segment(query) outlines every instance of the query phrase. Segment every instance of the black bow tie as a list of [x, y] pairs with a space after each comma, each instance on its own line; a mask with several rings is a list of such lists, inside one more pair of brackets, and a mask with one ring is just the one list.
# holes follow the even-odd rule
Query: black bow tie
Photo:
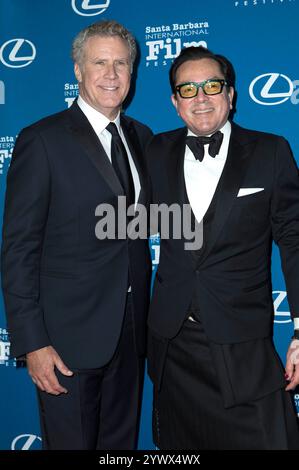
[[223, 134], [219, 131], [218, 131], [210, 137], [202, 136], [197, 137], [193, 136], [186, 136], [186, 143], [194, 155], [197, 160], [202, 161], [204, 157], [204, 145], [209, 143], [209, 147], [208, 151], [210, 156], [214, 158], [219, 152], [223, 139]]

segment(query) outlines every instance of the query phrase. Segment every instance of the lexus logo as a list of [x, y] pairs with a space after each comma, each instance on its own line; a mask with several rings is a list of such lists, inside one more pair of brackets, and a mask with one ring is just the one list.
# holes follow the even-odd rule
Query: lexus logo
[[278, 290], [271, 292], [274, 294], [272, 295], [277, 295], [273, 303], [275, 316], [274, 319], [274, 323], [288, 323], [292, 322], [291, 316], [289, 311], [285, 311], [279, 310], [279, 309], [285, 301], [286, 307], [287, 305], [287, 292], [285, 291], [276, 291]]
[[0, 49], [0, 59], [2, 63], [8, 67], [15, 68], [19, 68], [28, 66], [32, 63], [36, 56], [36, 49], [33, 43], [26, 39], [20, 38], [16, 38], [5, 42]]
[[11, 446], [11, 450], [37, 450], [41, 448], [40, 442], [42, 441], [41, 437], [31, 434], [24, 434], [17, 436], [12, 442]]
[[95, 4], [91, 4], [90, 0], [72, 0], [72, 7], [75, 12], [79, 15], [84, 16], [93, 16], [98, 15], [102, 13], [109, 7], [110, 1], [111, 0], [108, 0], [104, 2], [100, 2]]
[[[263, 105], [277, 105], [282, 103], [289, 99], [293, 93], [294, 89], [294, 86], [291, 80], [286, 75], [277, 73], [265, 73], [255, 78], [251, 83], [249, 87], [249, 93], [252, 99], [257, 103]], [[274, 84], [276, 88], [280, 86], [284, 90], [280, 92], [270, 92]]]

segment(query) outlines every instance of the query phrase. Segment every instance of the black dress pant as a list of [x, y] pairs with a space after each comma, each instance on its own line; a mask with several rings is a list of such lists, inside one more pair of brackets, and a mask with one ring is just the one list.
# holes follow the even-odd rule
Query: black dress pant
[[75, 370], [73, 377], [67, 377], [56, 371], [60, 383], [67, 388], [68, 393], [55, 396], [38, 390], [39, 404], [43, 444], [43, 450], [106, 450], [121, 449], [131, 450], [136, 448], [137, 444], [144, 366], [144, 361], [136, 355], [134, 332], [133, 316], [130, 293], [128, 297], [122, 330], [118, 345], [113, 357], [107, 365], [99, 369]]
[[160, 391], [156, 390], [154, 396], [153, 425], [154, 441], [159, 449], [195, 450], [248, 450], [299, 449], [299, 437], [297, 420], [290, 394], [282, 389], [277, 390], [257, 400], [231, 407], [225, 408], [208, 341], [201, 323], [186, 320], [178, 335], [169, 342], [168, 349]]

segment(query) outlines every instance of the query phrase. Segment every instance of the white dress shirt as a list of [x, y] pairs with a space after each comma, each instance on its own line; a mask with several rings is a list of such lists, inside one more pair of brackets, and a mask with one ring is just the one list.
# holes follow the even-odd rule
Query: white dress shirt
[[123, 133], [122, 129], [120, 125], [120, 112], [114, 121], [110, 121], [108, 118], [88, 104], [83, 98], [79, 95], [77, 102], [78, 105], [87, 118], [93, 128], [101, 143], [111, 163], [111, 141], [112, 137], [110, 132], [105, 128], [110, 122], [114, 122], [117, 128], [124, 145], [127, 152], [128, 157], [134, 185], [135, 193], [135, 208], [138, 200], [141, 187], [138, 173], [131, 154]]
[[[224, 135], [221, 147], [218, 156], [217, 154], [214, 158], [209, 155], [208, 150], [209, 144], [204, 145], [205, 154], [202, 161], [197, 160], [190, 149], [186, 144], [184, 166], [184, 174], [186, 189], [190, 204], [197, 221], [200, 222], [203, 218], [209, 207], [221, 176], [227, 157], [229, 142], [231, 131], [231, 125], [228, 120], [220, 130]], [[196, 136], [188, 128], [188, 136]]]

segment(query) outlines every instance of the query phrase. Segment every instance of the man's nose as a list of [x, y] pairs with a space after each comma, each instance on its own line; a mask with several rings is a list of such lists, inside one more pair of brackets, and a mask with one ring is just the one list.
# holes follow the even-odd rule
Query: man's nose
[[108, 78], [113, 78], [117, 77], [117, 72], [115, 64], [107, 64], [105, 72], [105, 76], [110, 77]]
[[208, 95], [207, 95], [204, 93], [202, 88], [200, 86], [198, 89], [198, 92], [195, 98], [194, 98], [196, 101], [203, 102], [207, 101], [209, 99]]

